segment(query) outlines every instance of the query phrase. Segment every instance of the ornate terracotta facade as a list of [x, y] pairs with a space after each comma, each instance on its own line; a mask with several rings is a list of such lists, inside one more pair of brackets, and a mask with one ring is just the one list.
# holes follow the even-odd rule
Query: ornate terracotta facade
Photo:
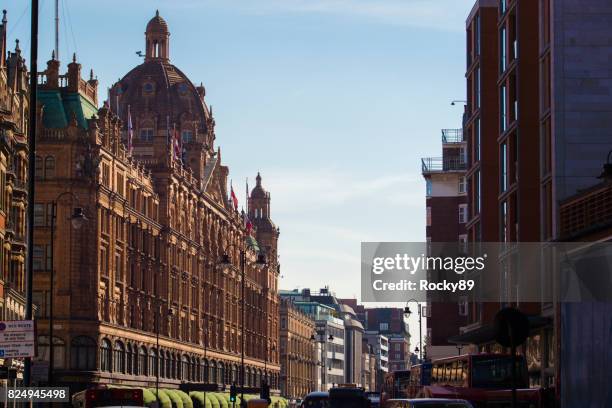
[[18, 41], [13, 52], [8, 51], [7, 37], [8, 25], [6, 10], [4, 11], [0, 29], [0, 264], [1, 268], [0, 281], [0, 320], [23, 319], [25, 314], [25, 278], [27, 187], [27, 176], [28, 172], [27, 159], [28, 150], [27, 139], [27, 129], [29, 110], [27, 88], [28, 74]]
[[[227, 192], [228, 168], [222, 164], [220, 149], [215, 148], [214, 118], [204, 99], [204, 87], [197, 87], [168, 60], [169, 34], [165, 21], [158, 14], [147, 24], [145, 61], [113, 86], [104, 108], [97, 109], [97, 82], [91, 72], [89, 81], [82, 79], [76, 58], [68, 67], [67, 75], [59, 75], [59, 62], [52, 59], [39, 79], [42, 124], [37, 152], [43, 162], [50, 156], [60, 163], [53, 177], [42, 176], [37, 183], [37, 203], [41, 212], [67, 189], [70, 193], [57, 202], [54, 309], [57, 381], [80, 387], [93, 383], [120, 383], [154, 387], [158, 364], [156, 338], [159, 331], [159, 374], [161, 386], [178, 386], [182, 383], [240, 384], [242, 294], [241, 251], [245, 251], [245, 386], [257, 388], [266, 374], [273, 389], [278, 389], [279, 370], [278, 343], [279, 336], [277, 284], [278, 278], [277, 248], [278, 230], [270, 219], [269, 193], [264, 191], [260, 178], [249, 199], [253, 229], [245, 223], [246, 216], [235, 209]], [[36, 298], [44, 305], [48, 295], [50, 268], [44, 268], [35, 277]], [[51, 240], [44, 213], [36, 230], [36, 245], [47, 245]], [[76, 207], [81, 208], [89, 220], [78, 230], [72, 229], [68, 218]], [[40, 309], [39, 332], [44, 338], [48, 322], [44, 306]], [[262, 253], [266, 255], [266, 265], [258, 265], [256, 259]], [[219, 261], [228, 253], [232, 265], [226, 266]]]

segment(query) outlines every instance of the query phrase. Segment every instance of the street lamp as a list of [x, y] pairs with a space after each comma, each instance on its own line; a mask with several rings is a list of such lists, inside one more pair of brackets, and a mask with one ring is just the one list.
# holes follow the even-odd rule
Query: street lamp
[[[66, 196], [70, 196], [72, 200], [78, 202], [78, 197], [72, 192], [67, 191], [58, 195], [55, 200], [51, 202], [50, 229], [50, 279], [49, 288], [50, 292], [49, 309], [49, 354], [48, 381], [49, 385], [53, 385], [54, 363], [54, 346], [53, 341], [54, 335], [53, 331], [54, 321], [54, 313], [53, 309], [54, 305], [54, 244], [55, 227], [57, 215], [57, 208], [59, 200]], [[77, 207], [73, 209], [73, 214], [69, 219], [74, 230], [78, 230], [82, 228], [83, 224], [88, 220], [82, 208]]]
[[[409, 316], [413, 313], [412, 312], [409, 307], [410, 302], [414, 302], [416, 303], [418, 308], [419, 326], [419, 342], [422, 342], [423, 337], [422, 336], [422, 308], [421, 303], [420, 303], [415, 299], [410, 299], [406, 302], [406, 306], [404, 309], [404, 314], [405, 314]], [[423, 357], [422, 351], [423, 347], [422, 346], [420, 352], [419, 357], [421, 361]], [[417, 349], [415, 349], [415, 352], [417, 352]]]
[[[240, 375], [241, 395], [241, 405], [244, 404], [244, 387], [245, 365], [244, 361], [245, 355], [245, 338], [244, 334], [245, 318], [245, 291], [246, 283], [245, 285], [246, 265], [246, 247], [241, 245], [240, 252], [240, 262], [241, 284], [241, 371]], [[231, 259], [227, 251], [233, 247], [232, 243], [225, 249], [218, 265], [229, 267], [233, 266]], [[256, 264], [260, 266], [266, 266], [266, 259], [264, 253], [258, 253]]]

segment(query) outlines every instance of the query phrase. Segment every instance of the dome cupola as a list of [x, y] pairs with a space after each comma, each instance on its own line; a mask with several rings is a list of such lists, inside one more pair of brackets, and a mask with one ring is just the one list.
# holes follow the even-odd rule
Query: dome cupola
[[146, 48], [145, 61], [153, 60], [154, 59], [169, 60], [169, 37], [170, 35], [166, 21], [159, 15], [158, 9], [155, 16], [147, 23], [145, 35], [146, 41]]

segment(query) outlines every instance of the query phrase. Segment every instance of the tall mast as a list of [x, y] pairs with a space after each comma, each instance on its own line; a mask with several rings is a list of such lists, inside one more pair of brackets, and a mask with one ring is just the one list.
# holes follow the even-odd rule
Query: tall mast
[[55, 0], [55, 56], [58, 61], [59, 59], [59, 0]]

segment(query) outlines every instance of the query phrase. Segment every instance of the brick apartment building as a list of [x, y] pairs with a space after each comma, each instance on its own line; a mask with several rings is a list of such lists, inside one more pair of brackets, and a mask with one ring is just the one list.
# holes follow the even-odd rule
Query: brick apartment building
[[[602, 196], [590, 189], [612, 143], [612, 123], [609, 119], [612, 102], [609, 61], [612, 50], [612, 5], [608, 2], [590, 0], [577, 2], [552, 0], [477, 0], [466, 22], [467, 44], [467, 101], [464, 133], [467, 141], [468, 163], [467, 175], [469, 215], [467, 233], [469, 242], [502, 242], [508, 250], [500, 260], [507, 275], [501, 279], [500, 294], [504, 298], [516, 288], [512, 275], [521, 265], [513, 251], [517, 242], [540, 242], [564, 240], [567, 233], [567, 208], [576, 205], [576, 194]], [[599, 357], [609, 362], [608, 354], [597, 341], [598, 337], [584, 327], [603, 317], [603, 310], [581, 304], [529, 303], [482, 303], [473, 301], [469, 303], [467, 323], [451, 341], [474, 345], [484, 351], [501, 351], [491, 338], [483, 337], [500, 307], [510, 305], [517, 306], [529, 316], [531, 331], [528, 341], [521, 349], [529, 364], [531, 384], [555, 388], [563, 407], [577, 406], [580, 400], [574, 392], [580, 388], [580, 380], [570, 373], [595, 371]], [[595, 234], [581, 236], [584, 240], [595, 239]], [[547, 283], [553, 288], [554, 280]]]
[[366, 333], [376, 332], [386, 337], [388, 342], [388, 371], [405, 370], [409, 368], [411, 355], [411, 339], [403, 308], [372, 308], [365, 310], [366, 322]]
[[[279, 328], [277, 244], [278, 230], [270, 218], [270, 198], [259, 175], [249, 198], [248, 215], [255, 227], [251, 233], [228, 197], [227, 180], [229, 169], [221, 163], [220, 150], [215, 150], [215, 121], [205, 99], [204, 87], [196, 87], [169, 59], [169, 33], [167, 23], [158, 14], [146, 25], [146, 58], [114, 86], [105, 107], [97, 109], [97, 82], [91, 72], [89, 80], [83, 79], [75, 56], [65, 75], [60, 74], [60, 62], [52, 58], [39, 76], [39, 102], [42, 118], [38, 134], [34, 298], [40, 306], [38, 318], [39, 347], [49, 348], [49, 301], [53, 299], [54, 382], [78, 389], [98, 382], [151, 387], [159, 374], [161, 387], [175, 387], [187, 383], [206, 383], [219, 388], [240, 381], [240, 355], [244, 343], [245, 359], [244, 386], [257, 388], [265, 377], [276, 391], [279, 386]], [[87, 218], [79, 230], [72, 228], [69, 219], [75, 208], [81, 208]], [[56, 202], [55, 247], [51, 250], [50, 211]], [[242, 337], [242, 295], [246, 302], [246, 321]], [[244, 249], [245, 280], [242, 294], [241, 253]], [[134, 128], [130, 147], [128, 124], [128, 111]], [[172, 137], [184, 145], [184, 152], [176, 152]], [[55, 271], [53, 295], [49, 294], [51, 270]], [[255, 262], [262, 252], [268, 258], [265, 266]], [[220, 263], [226, 253], [232, 265]], [[181, 138], [172, 135], [174, 128]]]
[[[467, 164], [467, 145], [462, 129], [443, 129], [441, 138], [442, 146], [442, 158], [422, 158], [422, 174], [426, 183], [426, 236], [427, 242], [467, 242], [467, 234], [466, 225], [468, 218], [466, 174]], [[456, 355], [457, 351], [455, 345], [448, 342], [448, 338], [456, 333], [466, 323], [465, 316], [459, 308], [457, 303], [447, 302], [433, 302], [429, 301], [426, 310], [428, 315], [426, 320], [427, 330], [423, 345], [417, 345], [425, 348], [423, 356], [432, 359]]]

